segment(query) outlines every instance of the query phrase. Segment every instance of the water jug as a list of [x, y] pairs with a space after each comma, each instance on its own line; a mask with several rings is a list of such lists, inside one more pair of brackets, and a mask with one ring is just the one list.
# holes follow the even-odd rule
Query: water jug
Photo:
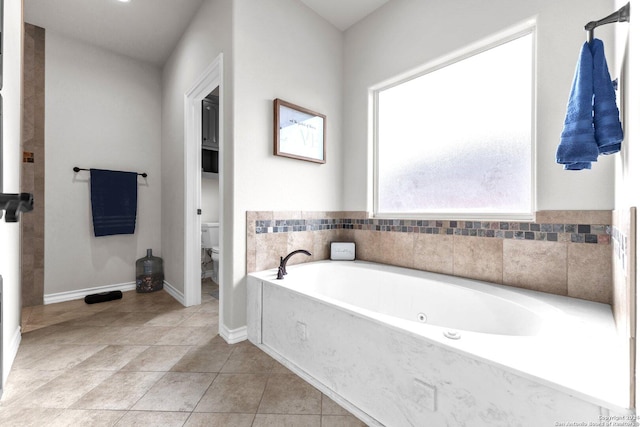
[[152, 249], [147, 249], [147, 253], [146, 257], [141, 258], [136, 261], [136, 291], [140, 293], [145, 293], [157, 291], [163, 289], [164, 274], [163, 271], [163, 258], [152, 256]]

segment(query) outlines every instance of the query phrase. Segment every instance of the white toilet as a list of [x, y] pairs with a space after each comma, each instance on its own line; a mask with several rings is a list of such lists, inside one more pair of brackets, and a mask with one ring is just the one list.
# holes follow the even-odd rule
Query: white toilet
[[201, 247], [207, 251], [213, 262], [213, 270], [211, 274], [212, 280], [218, 284], [219, 258], [219, 223], [215, 222], [205, 223], [204, 221], [201, 226]]

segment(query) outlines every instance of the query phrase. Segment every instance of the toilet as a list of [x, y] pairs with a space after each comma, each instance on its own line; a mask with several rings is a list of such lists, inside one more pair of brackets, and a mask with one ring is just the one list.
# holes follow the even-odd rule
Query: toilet
[[207, 223], [203, 222], [201, 226], [201, 247], [207, 251], [213, 262], [213, 270], [211, 273], [212, 280], [218, 284], [219, 258], [219, 222], [211, 222]]

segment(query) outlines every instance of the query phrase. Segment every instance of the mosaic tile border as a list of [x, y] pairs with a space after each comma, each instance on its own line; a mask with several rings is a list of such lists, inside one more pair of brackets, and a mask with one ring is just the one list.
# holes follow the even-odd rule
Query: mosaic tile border
[[256, 234], [283, 233], [296, 232], [349, 229], [371, 231], [453, 235], [523, 240], [532, 240], [571, 243], [610, 244], [611, 240], [611, 224], [580, 224], [516, 222], [432, 220], [371, 219], [357, 219], [343, 218], [341, 219], [291, 219], [257, 220], [255, 224]]

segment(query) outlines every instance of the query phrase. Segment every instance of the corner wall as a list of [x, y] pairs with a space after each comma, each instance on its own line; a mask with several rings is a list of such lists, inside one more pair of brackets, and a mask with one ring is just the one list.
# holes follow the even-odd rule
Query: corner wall
[[[152, 248], [157, 256], [162, 256], [160, 235], [161, 197], [160, 146], [161, 133], [161, 71], [154, 66], [83, 43], [51, 31], [46, 31], [45, 136], [46, 143], [45, 196], [45, 299], [61, 293], [81, 290], [110, 285], [131, 285], [135, 280], [135, 260], [145, 255], [147, 248]], [[74, 167], [146, 172], [149, 178], [138, 177], [138, 208], [135, 234], [94, 237], [91, 213], [89, 171], [73, 172]]]

